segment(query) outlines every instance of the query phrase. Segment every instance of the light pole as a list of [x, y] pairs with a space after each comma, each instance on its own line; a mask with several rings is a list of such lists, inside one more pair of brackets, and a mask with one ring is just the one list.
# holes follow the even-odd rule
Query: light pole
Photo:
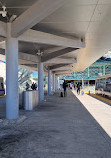
[[82, 71], [82, 90], [84, 87], [84, 82], [83, 77], [84, 73]]

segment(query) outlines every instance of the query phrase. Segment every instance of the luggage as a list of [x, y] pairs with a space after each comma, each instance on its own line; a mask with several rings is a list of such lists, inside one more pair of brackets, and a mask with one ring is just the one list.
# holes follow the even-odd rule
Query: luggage
[[60, 96], [63, 97], [63, 92], [61, 92]]

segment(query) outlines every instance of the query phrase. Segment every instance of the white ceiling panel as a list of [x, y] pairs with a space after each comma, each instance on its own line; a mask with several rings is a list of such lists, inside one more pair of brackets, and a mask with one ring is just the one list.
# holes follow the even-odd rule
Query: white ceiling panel
[[[50, 24], [48, 23], [45, 24], [45, 27], [56, 30], [57, 31], [62, 33], [66, 33], [69, 34], [67, 33], [72, 34], [70, 33], [77, 35], [77, 36], [81, 36], [85, 35], [86, 32], [88, 27], [89, 22], [72, 22], [68, 23], [57, 23], [59, 24], [51, 23]], [[81, 27], [82, 25], [82, 29]]]
[[98, 30], [101, 24], [100, 20], [98, 23], [98, 21], [96, 22], [90, 22], [90, 24], [88, 28], [87, 33], [97, 33]]
[[79, 5], [81, 6], [74, 5], [71, 3], [59, 9], [55, 12], [43, 20], [41, 23], [55, 23], [56, 26], [59, 23], [79, 21], [90, 21], [91, 19], [91, 17], [95, 8], [96, 5]]
[[[80, 71], [86, 68], [107, 52], [109, 50], [111, 50], [111, 0], [68, 0], [66, 4], [52, 14], [35, 26], [37, 26], [35, 30], [38, 29], [38, 30], [50, 33], [59, 34], [60, 32], [60, 36], [69, 35], [66, 37], [70, 37], [73, 38], [73, 36], [85, 37], [86, 47], [70, 53], [60, 57], [63, 58], [73, 58], [77, 57], [77, 64], [75, 65], [75, 69], [76, 71]], [[29, 0], [25, 1], [21, 0], [17, 1], [13, 0], [7, 0], [5, 4], [8, 8], [8, 11], [19, 16], [22, 13], [30, 6], [38, 0]], [[21, 48], [21, 51], [31, 53], [36, 53], [38, 49], [44, 50], [49, 48], [56, 47], [54, 46], [48, 45], [37, 43], [30, 44], [26, 42], [27, 43], [19, 43], [19, 51]], [[4, 20], [2, 19], [4, 18], [0, 19], [0, 20]]]
[[104, 20], [107, 16], [108, 13], [111, 9], [111, 4], [107, 5], [99, 5], [97, 6], [93, 16], [91, 20], [92, 21], [100, 21]]
[[99, 0], [98, 4], [111, 4], [111, 0]]
[[69, 53], [66, 55], [61, 56], [62, 59], [62, 57], [66, 59], [68, 58], [69, 59], [70, 58], [75, 58], [73, 59], [77, 58], [79, 50], [75, 50], [77, 51], [73, 51]]
[[98, 3], [98, 0], [68, 0], [67, 5], [69, 4], [76, 5], [93, 5]]

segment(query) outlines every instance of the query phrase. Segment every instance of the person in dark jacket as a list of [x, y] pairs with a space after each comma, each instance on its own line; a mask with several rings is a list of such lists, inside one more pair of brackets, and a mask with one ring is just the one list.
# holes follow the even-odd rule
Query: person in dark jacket
[[37, 88], [37, 83], [35, 83], [35, 91]]
[[66, 92], [67, 84], [65, 80], [64, 80], [63, 84], [64, 94], [64, 98], [66, 96]]
[[26, 91], [29, 90], [30, 87], [27, 81], [26, 83]]
[[78, 82], [77, 87], [77, 93], [79, 96], [80, 92], [80, 84]]
[[34, 90], [35, 90], [35, 86], [34, 81], [32, 85], [31, 84], [31, 89]]

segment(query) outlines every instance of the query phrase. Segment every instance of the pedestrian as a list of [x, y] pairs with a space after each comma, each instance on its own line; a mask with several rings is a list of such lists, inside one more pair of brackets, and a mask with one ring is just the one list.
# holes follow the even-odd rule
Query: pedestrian
[[76, 88], [76, 84], [74, 82], [74, 91]]
[[26, 83], [26, 92], [30, 87], [27, 81]]
[[31, 89], [34, 90], [35, 90], [35, 86], [34, 81], [31, 86]]
[[66, 96], [66, 92], [67, 84], [65, 80], [64, 80], [63, 84], [64, 94], [64, 98]]
[[80, 84], [78, 82], [77, 87], [77, 93], [79, 96], [80, 92]]
[[35, 83], [35, 91], [37, 88], [37, 83]]

